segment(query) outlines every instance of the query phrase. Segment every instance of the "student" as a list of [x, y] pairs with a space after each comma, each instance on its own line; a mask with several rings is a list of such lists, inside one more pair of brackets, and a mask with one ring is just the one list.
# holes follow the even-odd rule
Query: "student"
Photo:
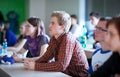
[[87, 40], [86, 36], [87, 30], [85, 26], [83, 25], [79, 25], [77, 24], [78, 20], [76, 15], [72, 14], [74, 15], [71, 15], [71, 24], [70, 31], [73, 35], [74, 36], [76, 37], [84, 49], [85, 47], [86, 49], [86, 44]]
[[76, 36], [75, 32], [76, 34], [76, 29], [79, 27], [77, 17], [75, 14], [72, 14], [71, 17], [71, 23], [70, 32], [74, 35], [75, 34]]
[[9, 29], [9, 23], [10, 22], [6, 21], [0, 26], [2, 26], [1, 31], [3, 34], [3, 42], [5, 38], [7, 41], [7, 45], [9, 46], [13, 46], [17, 43], [17, 39], [15, 34]]
[[[88, 70], [88, 64], [86, 56], [84, 52], [81, 47], [80, 43], [73, 37], [71, 33], [68, 32], [71, 24], [71, 19], [69, 14], [63, 11], [54, 11], [51, 16], [51, 20], [49, 26], [49, 32], [52, 37], [49, 44], [49, 47], [48, 47], [46, 52], [42, 57], [35, 61], [28, 61], [30, 60], [25, 61], [24, 65], [26, 69], [36, 70], [43, 71], [50, 71], [59, 72], [63, 72], [69, 75], [76, 77], [80, 76], [81, 77], [87, 77], [88, 75], [87, 68]], [[48, 61], [52, 59], [53, 58], [56, 60], [52, 62], [50, 62]]]
[[[45, 34], [45, 30], [43, 21], [40, 19], [36, 17], [31, 17], [29, 18], [28, 18], [26, 22], [25, 28], [26, 34], [25, 32], [27, 40], [27, 41], [22, 49], [18, 52], [17, 53], [23, 54], [24, 52], [28, 50], [27, 58], [28, 57], [30, 57], [25, 59], [33, 58], [31, 59], [36, 59], [42, 56], [45, 52], [48, 46], [49, 39], [47, 35]], [[19, 62], [23, 62], [24, 59], [23, 58], [19, 58], [15, 53], [13, 56], [13, 57], [15, 61]]]
[[100, 19], [100, 14], [97, 12], [91, 12], [89, 15], [91, 23], [95, 26], [97, 25]]
[[0, 11], [0, 43], [2, 46], [3, 40], [3, 34], [2, 30], [3, 28], [3, 24], [5, 20], [4, 19], [3, 13]]
[[113, 53], [111, 57], [99, 68], [95, 72], [91, 74], [91, 77], [110, 77], [111, 75], [115, 76], [113, 75], [118, 74], [119, 76], [118, 77], [120, 76], [120, 21], [120, 17], [114, 17], [107, 23], [107, 27], [108, 31], [106, 37], [106, 42], [109, 46], [110, 50], [114, 52]]
[[106, 25], [107, 23], [110, 19], [104, 18], [100, 18], [100, 20], [96, 26], [96, 28], [94, 32], [95, 38], [96, 41], [100, 41], [99, 42], [101, 46], [101, 48], [95, 50], [92, 56], [91, 67], [89, 68], [89, 72], [90, 74], [94, 72], [92, 71], [96, 71], [108, 58], [112, 55], [112, 52], [110, 51], [108, 46], [106, 42], [105, 41], [105, 37], [107, 33]]
[[23, 22], [20, 27], [20, 35], [16, 44], [14, 44], [16, 45], [12, 47], [8, 47], [7, 50], [9, 51], [13, 51], [17, 52], [21, 50], [19, 49], [22, 49], [27, 40], [25, 36], [26, 36], [25, 33], [25, 22]]
[[[99, 13], [97, 12], [91, 12], [89, 15], [90, 20], [92, 25], [90, 25], [88, 26], [91, 27], [93, 25], [95, 27], [98, 23], [100, 19], [101, 18]], [[94, 45], [93, 43], [93, 48], [96, 49], [101, 48], [101, 47], [98, 41], [95, 41]], [[92, 39], [93, 37], [95, 39], [94, 35], [94, 31], [92, 30], [89, 31], [88, 29], [88, 34], [87, 35], [89, 39], [92, 35]], [[95, 28], [93, 28], [93, 29], [94, 29]]]
[[[99, 42], [97, 41], [95, 41], [94, 32], [95, 27], [98, 23], [100, 19], [100, 14], [97, 12], [92, 12], [90, 13], [89, 14], [90, 22], [86, 25], [87, 31], [87, 35], [86, 33], [87, 37], [87, 44], [91, 44], [90, 45], [89, 47], [93, 49], [97, 49], [101, 48], [101, 46]], [[91, 67], [91, 58], [88, 58], [88, 62]]]

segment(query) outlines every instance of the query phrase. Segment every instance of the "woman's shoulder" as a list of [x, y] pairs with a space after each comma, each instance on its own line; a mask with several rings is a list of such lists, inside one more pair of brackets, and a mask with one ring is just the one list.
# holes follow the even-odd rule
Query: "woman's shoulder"
[[46, 34], [43, 34], [37, 37], [40, 39], [48, 39], [46, 40], [50, 41], [50, 37]]
[[50, 38], [47, 34], [43, 34], [38, 37], [40, 38], [41, 37], [46, 38]]

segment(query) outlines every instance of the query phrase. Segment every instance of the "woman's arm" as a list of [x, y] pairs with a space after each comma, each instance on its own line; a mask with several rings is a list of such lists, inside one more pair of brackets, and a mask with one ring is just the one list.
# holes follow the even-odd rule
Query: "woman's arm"
[[21, 41], [17, 43], [14, 47], [8, 47], [8, 51], [13, 51], [17, 52], [21, 50], [26, 42], [28, 40], [26, 39], [22, 39]]
[[13, 59], [17, 62], [23, 62], [24, 60], [24, 58], [19, 56], [23, 55], [21, 56], [23, 56], [24, 52], [27, 51], [27, 49], [26, 51], [23, 47], [19, 52], [14, 52], [13, 55]]

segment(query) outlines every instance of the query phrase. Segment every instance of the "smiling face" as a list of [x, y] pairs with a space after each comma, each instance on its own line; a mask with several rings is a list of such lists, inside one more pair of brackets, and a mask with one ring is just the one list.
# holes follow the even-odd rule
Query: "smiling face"
[[37, 31], [37, 27], [35, 27], [28, 22], [26, 21], [25, 29], [26, 33], [26, 35], [33, 37], [34, 36], [36, 31]]
[[54, 16], [55, 17], [51, 17], [51, 20], [49, 26], [49, 33], [51, 36], [55, 36], [56, 38], [60, 36], [58, 35], [61, 35], [64, 31], [64, 25], [59, 25], [58, 20], [58, 18]]
[[106, 38], [106, 44], [107, 42], [111, 50], [115, 52], [118, 51], [120, 52], [120, 37], [118, 32], [115, 26], [115, 24], [109, 24], [108, 28], [108, 32]]
[[24, 21], [20, 26], [20, 33], [21, 35], [25, 35], [25, 27], [26, 23]]
[[95, 33], [94, 32], [95, 38], [95, 40], [101, 42], [105, 40], [105, 37], [107, 32], [106, 25], [107, 21], [103, 20], [105, 21], [99, 21], [97, 25], [96, 26], [96, 30], [94, 31]]

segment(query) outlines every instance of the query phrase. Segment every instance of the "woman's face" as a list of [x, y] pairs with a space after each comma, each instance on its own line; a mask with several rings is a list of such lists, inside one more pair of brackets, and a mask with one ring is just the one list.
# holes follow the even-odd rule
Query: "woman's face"
[[26, 35], [30, 36], [34, 36], [36, 31], [37, 27], [35, 27], [28, 22], [27, 21], [25, 27]]
[[115, 29], [115, 24], [110, 24], [108, 28], [108, 32], [106, 36], [106, 41], [108, 44], [110, 48], [110, 50], [114, 51], [115, 53], [115, 51], [120, 52], [120, 37], [116, 28]]
[[25, 35], [25, 27], [26, 23], [24, 22], [23, 22], [20, 27], [20, 33], [21, 35]]

